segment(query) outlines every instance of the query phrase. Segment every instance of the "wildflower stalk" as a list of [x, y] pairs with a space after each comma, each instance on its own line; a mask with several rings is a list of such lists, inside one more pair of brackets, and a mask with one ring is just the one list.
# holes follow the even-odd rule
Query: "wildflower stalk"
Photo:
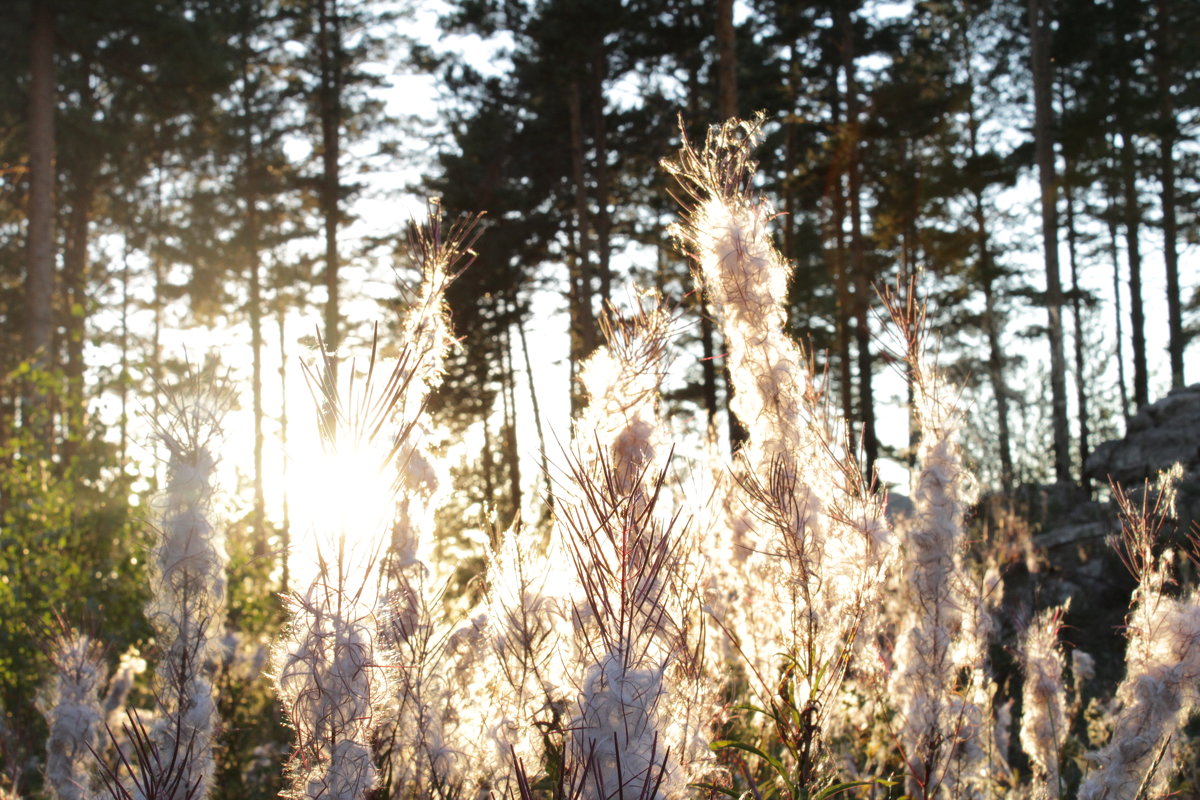
[[1054, 800], [1062, 796], [1061, 769], [1061, 756], [1068, 732], [1068, 713], [1063, 676], [1065, 662], [1058, 640], [1062, 619], [1069, 604], [1044, 611], [1033, 620], [1022, 637], [1019, 654], [1024, 676], [1020, 741], [1025, 752], [1036, 767], [1038, 783], [1035, 787], [1036, 797]]
[[370, 743], [375, 708], [380, 701], [381, 666], [376, 649], [373, 609], [369, 599], [348, 589], [347, 576], [326, 571], [329, 585], [310, 584], [303, 594], [294, 594], [290, 599], [293, 619], [285, 636], [277, 679], [279, 695], [298, 739], [293, 760], [291, 797], [357, 800], [375, 785], [375, 769]]
[[[167, 645], [157, 668], [157, 693], [160, 714], [150, 734], [157, 753], [150, 762], [141, 762], [142, 771], [170, 770], [173, 776], [163, 800], [200, 800], [210, 793], [215, 765], [213, 750], [219, 725], [212, 677], [219, 661], [220, 635], [224, 623], [227, 556], [223, 531], [211, 522], [217, 442], [223, 417], [233, 400], [226, 387], [208, 371], [191, 370], [182, 385], [165, 393], [166, 416], [154, 421], [168, 455], [167, 485], [158, 542], [152, 553], [153, 596], [146, 613]], [[159, 777], [143, 776], [140, 781], [154, 783]]]
[[678, 796], [697, 757], [697, 727], [685, 699], [689, 694], [680, 680], [691, 671], [685, 663], [692, 655], [680, 646], [677, 571], [681, 548], [674, 518], [664, 518], [660, 509], [669, 453], [662, 452], [657, 404], [670, 317], [655, 297], [650, 306], [623, 320], [611, 308], [601, 327], [607, 343], [585, 365], [581, 374], [590, 399], [575, 426], [575, 458], [558, 506], [559, 519], [575, 568], [579, 593], [575, 601], [576, 665], [583, 677], [577, 715], [571, 725], [568, 745], [572, 769], [584, 772], [583, 797], [665, 798]]
[[390, 546], [386, 555], [386, 612], [381, 633], [391, 662], [399, 666], [389, 687], [391, 698], [380, 736], [390, 791], [400, 794], [450, 791], [449, 787], [473, 783], [486, 769], [465, 754], [483, 746], [477, 730], [465, 741], [454, 738], [456, 713], [467, 715], [469, 702], [462, 693], [471, 680], [472, 663], [480, 648], [465, 644], [482, 636], [473, 620], [454, 630], [445, 625], [441, 611], [440, 577], [431, 558], [434, 535], [434, 517], [445, 483], [436, 458], [427, 450], [429, 431], [423, 419], [427, 397], [440, 384], [447, 358], [455, 344], [445, 302], [447, 286], [473, 261], [472, 247], [478, 236], [479, 216], [468, 216], [447, 225], [435, 203], [426, 222], [410, 230], [410, 252], [422, 275], [417, 296], [402, 325], [401, 338], [405, 353], [402, 369], [405, 388], [394, 409], [394, 420], [405, 433], [396, 450], [397, 501]]
[[53, 796], [63, 800], [91, 800], [95, 793], [96, 775], [94, 757], [99, 748], [103, 719], [99, 696], [104, 676], [100, 645], [88, 635], [66, 632], [54, 642], [51, 660], [56, 671], [42, 708], [50, 730], [46, 745], [46, 779]]
[[444, 222], [440, 205], [432, 203], [426, 223], [411, 226], [409, 238], [410, 252], [421, 273], [418, 295], [403, 323], [400, 336], [405, 351], [404, 380], [406, 388], [395, 409], [396, 418], [407, 433], [395, 459], [401, 476], [397, 494], [397, 511], [389, 557], [394, 569], [402, 570], [418, 562], [428, 563], [428, 548], [432, 545], [433, 518], [442, 481], [435, 460], [423, 446], [428, 436], [423, 417], [428, 396], [440, 385], [448, 356], [455, 344], [445, 299], [448, 286], [474, 259], [472, 248], [479, 235], [479, 215], [465, 217], [448, 225]]
[[821, 785], [821, 731], [832, 723], [828, 715], [872, 614], [891, 549], [890, 534], [882, 519], [882, 505], [863, 476], [842, 424], [824, 407], [809, 359], [787, 334], [784, 304], [791, 269], [770, 238], [769, 224], [776, 214], [768, 201], [748, 190], [755, 169], [749, 151], [761, 136], [762, 117], [750, 122], [733, 120], [711, 130], [700, 152], [686, 142], [675, 160], [664, 164], [687, 193], [685, 221], [674, 232], [697, 261], [696, 277], [712, 299], [728, 346], [728, 363], [734, 391], [729, 407], [748, 428], [749, 438], [739, 453], [743, 514], [732, 526], [741, 538], [733, 543], [743, 576], [737, 590], [745, 618], [720, 620], [724, 629], [738, 630], [762, 703], [768, 707], [782, 741], [795, 742], [799, 760], [792, 784], [806, 791]]
[[[923, 307], [916, 301], [914, 287], [909, 286], [903, 301], [893, 295], [887, 297], [897, 328], [903, 332], [914, 397], [914, 414], [921, 433], [914, 487], [915, 514], [902, 529], [904, 617], [900, 622], [890, 689], [900, 715], [899, 739], [909, 770], [909, 794], [919, 798], [980, 796], [989, 781], [988, 753], [991, 748], [991, 685], [985, 669], [985, 640], [990, 618], [979, 589], [966, 574], [962, 559], [966, 542], [963, 520], [969, 485], [956, 439], [960, 418], [942, 378], [931, 368], [925, 349], [926, 330]], [[960, 686], [957, 682], [963, 674], [969, 677]]]
[[1160, 528], [1173, 512], [1173, 489], [1165, 479], [1154, 493], [1147, 484], [1141, 504], [1135, 503], [1123, 489], [1114, 486], [1114, 494], [1121, 512], [1123, 527], [1123, 558], [1138, 582], [1133, 598], [1133, 609], [1127, 622], [1126, 674], [1115, 694], [1121, 707], [1108, 745], [1086, 756], [1095, 766], [1079, 789], [1078, 800], [1132, 800], [1162, 795], [1175, 765], [1176, 741], [1183, 726], [1200, 706], [1200, 588], [1176, 594], [1173, 590], [1173, 551], [1160, 551]]
[[492, 765], [492, 783], [509, 791], [518, 781], [517, 764], [546, 765], [551, 759], [544, 731], [564, 729], [574, 698], [571, 693], [568, 660], [563, 654], [570, 649], [573, 636], [569, 557], [556, 540], [546, 543], [538, 530], [516, 526], [505, 532], [490, 554], [485, 575], [485, 602], [490, 668], [484, 671], [481, 689], [490, 699], [485, 732], [494, 749], [486, 758]]

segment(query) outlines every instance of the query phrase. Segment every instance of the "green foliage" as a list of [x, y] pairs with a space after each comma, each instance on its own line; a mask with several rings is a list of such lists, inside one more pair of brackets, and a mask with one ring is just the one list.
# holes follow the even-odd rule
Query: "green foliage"
[[[48, 663], [44, 643], [62, 624], [101, 629], [113, 660], [131, 644], [144, 642], [151, 633], [141, 613], [147, 594], [146, 554], [149, 548], [148, 528], [130, 503], [132, 480], [116, 457], [116, 448], [104, 439], [104, 431], [92, 426], [66, 460], [33, 414], [32, 424], [17, 426], [0, 445], [0, 696], [9, 727], [33, 734], [21, 739], [22, 745], [37, 749], [45, 723], [32, 704], [47, 675]], [[22, 385], [43, 409], [54, 405], [62, 385], [61, 375], [24, 368], [8, 378], [5, 388]]]

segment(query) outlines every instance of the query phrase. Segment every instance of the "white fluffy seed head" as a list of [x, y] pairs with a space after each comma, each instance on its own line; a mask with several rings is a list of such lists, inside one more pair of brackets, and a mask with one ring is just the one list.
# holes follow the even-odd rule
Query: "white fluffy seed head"
[[46, 775], [48, 787], [58, 800], [91, 800], [95, 792], [96, 773], [93, 753], [99, 748], [103, 721], [99, 696], [105, 678], [100, 645], [88, 635], [68, 633], [55, 640], [51, 658], [56, 670], [41, 704], [49, 729], [47, 741]]
[[1067, 738], [1069, 720], [1063, 676], [1065, 661], [1057, 639], [1064, 609], [1050, 609], [1036, 615], [1021, 638], [1020, 659], [1025, 678], [1022, 699], [1023, 707], [1020, 738], [1023, 749], [1035, 765], [1048, 794], [1055, 797], [1061, 793], [1060, 780], [1061, 755]]

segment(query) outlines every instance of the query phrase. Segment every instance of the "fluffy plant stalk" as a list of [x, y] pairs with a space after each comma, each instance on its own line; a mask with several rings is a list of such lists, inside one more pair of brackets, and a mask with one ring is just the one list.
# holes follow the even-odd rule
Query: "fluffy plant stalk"
[[43, 710], [49, 729], [46, 745], [46, 780], [52, 795], [60, 800], [91, 800], [95, 794], [96, 775], [94, 755], [99, 749], [103, 720], [100, 696], [105, 671], [99, 644], [86, 634], [64, 633], [54, 642], [51, 658], [55, 671], [50, 688], [43, 702]]
[[547, 762], [546, 739], [542, 731], [560, 729], [575, 699], [571, 693], [569, 667], [563, 653], [570, 650], [572, 638], [572, 607], [568, 589], [571, 585], [570, 560], [557, 541], [543, 542], [544, 534], [536, 529], [516, 526], [505, 532], [490, 554], [485, 576], [485, 597], [483, 612], [488, 620], [487, 639], [491, 669], [482, 672], [480, 689], [489, 699], [485, 732], [493, 750], [485, 758], [492, 766], [491, 784], [507, 792], [516, 784], [516, 764], [540, 765]]
[[[965, 572], [962, 556], [966, 544], [962, 513], [969, 497], [969, 484], [956, 439], [961, 418], [941, 377], [931, 367], [924, 347], [926, 328], [923, 312], [910, 285], [904, 308], [896, 298], [889, 298], [897, 328], [903, 331], [914, 394], [914, 413], [921, 432], [914, 486], [915, 515], [905, 524], [902, 534], [904, 617], [900, 621], [890, 690], [900, 715], [899, 739], [909, 770], [909, 794], [919, 798], [980, 796], [990, 778], [988, 762], [991, 738], [990, 683], [985, 670], [985, 641], [990, 618], [980, 590]], [[970, 676], [963, 686], [955, 684], [961, 674]]]
[[659, 510], [669, 454], [663, 452], [657, 405], [670, 318], [656, 297], [649, 308], [623, 320], [611, 308], [603, 325], [606, 343], [585, 365], [581, 374], [590, 399], [575, 427], [575, 461], [559, 504], [561, 526], [570, 548], [580, 591], [575, 607], [577, 668], [583, 676], [576, 717], [571, 725], [568, 745], [573, 768], [582, 772], [583, 797], [669, 798], [679, 796], [702, 757], [705, 716], [690, 678], [698, 675], [692, 653], [683, 642], [679, 621], [688, 611], [680, 606], [679, 575], [680, 547], [673, 519], [664, 519]]
[[[646, 505], [628, 496], [619, 498], [609, 493], [610, 483], [594, 483], [589, 473], [576, 468], [573, 481], [588, 494], [585, 506], [559, 505], [581, 590], [575, 606], [576, 652], [573, 661], [584, 678], [579, 688], [578, 710], [569, 732], [570, 767], [585, 774], [583, 796], [595, 800], [608, 797], [661, 798], [677, 796], [685, 784], [677, 753], [670, 751], [668, 728], [672, 721], [666, 707], [671, 698], [668, 674], [673, 654], [670, 638], [674, 623], [668, 614], [670, 581], [664, 579], [676, 557], [668, 530], [654, 516], [657, 490]], [[661, 473], [651, 479], [661, 489]]]
[[[1121, 707], [1108, 745], [1086, 756], [1094, 766], [1079, 789], [1078, 800], [1138, 800], [1162, 795], [1176, 764], [1176, 738], [1200, 705], [1200, 590], [1194, 588], [1181, 594], [1174, 591], [1173, 551], [1160, 551], [1160, 529], [1171, 512], [1173, 488], [1164, 480], [1154, 493], [1147, 485], [1141, 504], [1135, 503], [1120, 487], [1113, 487], [1121, 511], [1125, 562], [1139, 582], [1133, 596], [1134, 607], [1127, 621], [1126, 675], [1116, 691]], [[1155, 495], [1152, 506], [1145, 497]]]
[[436, 458], [426, 449], [429, 432], [424, 421], [425, 402], [440, 383], [454, 342], [445, 300], [446, 287], [472, 262], [480, 217], [471, 215], [447, 224], [435, 203], [425, 224], [412, 226], [409, 252], [421, 273], [420, 289], [402, 324], [401, 337], [405, 353], [401, 367], [405, 389], [394, 411], [394, 420], [405, 433], [396, 450], [397, 502], [386, 566], [385, 624], [381, 631], [389, 660], [399, 666], [389, 687], [391, 698], [380, 735], [390, 791], [396, 794], [423, 794], [476, 783], [493, 763], [467, 754], [485, 750], [485, 736], [466, 722], [471, 704], [464, 687], [471, 686], [484, 622], [473, 620], [455, 629], [444, 623], [438, 587], [447, 576], [435, 574], [431, 555], [434, 542], [434, 517], [445, 483]]
[[376, 706], [380, 703], [382, 674], [375, 645], [376, 633], [371, 605], [367, 598], [348, 589], [348, 577], [326, 572], [331, 585], [311, 584], [304, 593], [291, 596], [293, 617], [280, 652], [277, 679], [279, 695], [298, 739], [292, 763], [291, 797], [357, 800], [375, 785], [376, 772], [370, 743]]
[[798, 781], [809, 789], [818, 785], [821, 731], [831, 725], [829, 715], [865, 628], [869, 626], [892, 546], [881, 503], [861, 473], [855, 451], [846, 439], [845, 426], [824, 407], [809, 359], [788, 334], [785, 307], [790, 268], [773, 243], [768, 226], [777, 214], [767, 200], [748, 190], [755, 170], [749, 151], [761, 136], [762, 117], [748, 123], [734, 120], [711, 130], [700, 152], [686, 142], [678, 157], [665, 165], [688, 194], [685, 220], [674, 232], [697, 261], [696, 276], [711, 296], [728, 348], [728, 362], [734, 393], [729, 407], [748, 428], [748, 440], [739, 453], [743, 514], [730, 525], [741, 537], [733, 543], [743, 582], [736, 590], [745, 619], [722, 619], [725, 629], [738, 631], [762, 701], [780, 712], [773, 715], [785, 740], [798, 741]]
[[472, 246], [478, 237], [479, 216], [466, 217], [449, 225], [444, 223], [440, 207], [436, 203], [431, 206], [427, 222], [410, 228], [409, 250], [422, 275], [418, 294], [403, 323], [400, 337], [405, 349], [406, 392], [396, 410], [397, 418], [409, 431], [396, 460], [400, 470], [397, 519], [394, 525], [391, 558], [396, 568], [401, 570], [417, 562], [427, 563], [439, 488], [442, 483], [434, 459], [423, 446], [428, 433], [422, 425], [428, 395], [441, 384], [447, 358], [455, 343], [444, 297], [448, 286], [473, 260]]
[[210, 793], [215, 765], [213, 751], [219, 723], [213, 685], [224, 624], [227, 556], [223, 531], [210, 521], [215, 490], [213, 480], [217, 459], [216, 449], [222, 420], [233, 399], [223, 384], [208, 371], [192, 370], [181, 386], [165, 392], [166, 415], [155, 421], [158, 434], [168, 453], [167, 483], [157, 544], [152, 553], [153, 595], [146, 612], [166, 646], [157, 668], [158, 718], [151, 732], [156, 757], [141, 765], [142, 771], [169, 771], [172, 776], [141, 776], [139, 785], [155, 784], [171, 786], [169, 796], [160, 800], [200, 800]]
[[1054, 800], [1062, 796], [1061, 773], [1061, 755], [1067, 738], [1069, 718], [1063, 676], [1065, 661], [1058, 641], [1062, 618], [1068, 607], [1064, 606], [1039, 613], [1028, 627], [1021, 638], [1019, 658], [1025, 676], [1022, 693], [1022, 713], [1020, 739], [1022, 747], [1036, 768], [1038, 782], [1034, 788], [1036, 797]]
[[126, 703], [138, 676], [145, 672], [147, 664], [135, 647], [131, 647], [128, 651], [122, 654], [117, 667], [110, 679], [108, 690], [103, 700], [102, 707], [106, 726], [111, 730], [119, 727], [121, 717], [126, 709]]

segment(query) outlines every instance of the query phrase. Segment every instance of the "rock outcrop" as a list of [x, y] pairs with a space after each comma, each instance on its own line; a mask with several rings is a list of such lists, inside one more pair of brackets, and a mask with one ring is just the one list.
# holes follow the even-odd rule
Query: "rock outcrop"
[[1179, 462], [1186, 473], [1195, 473], [1200, 467], [1200, 383], [1172, 391], [1160, 400], [1145, 407], [1129, 420], [1126, 436], [1119, 440], [1107, 441], [1096, 447], [1086, 460], [1085, 475], [1103, 486], [1111, 480], [1131, 489], [1148, 479], [1153, 481], [1159, 472]]

